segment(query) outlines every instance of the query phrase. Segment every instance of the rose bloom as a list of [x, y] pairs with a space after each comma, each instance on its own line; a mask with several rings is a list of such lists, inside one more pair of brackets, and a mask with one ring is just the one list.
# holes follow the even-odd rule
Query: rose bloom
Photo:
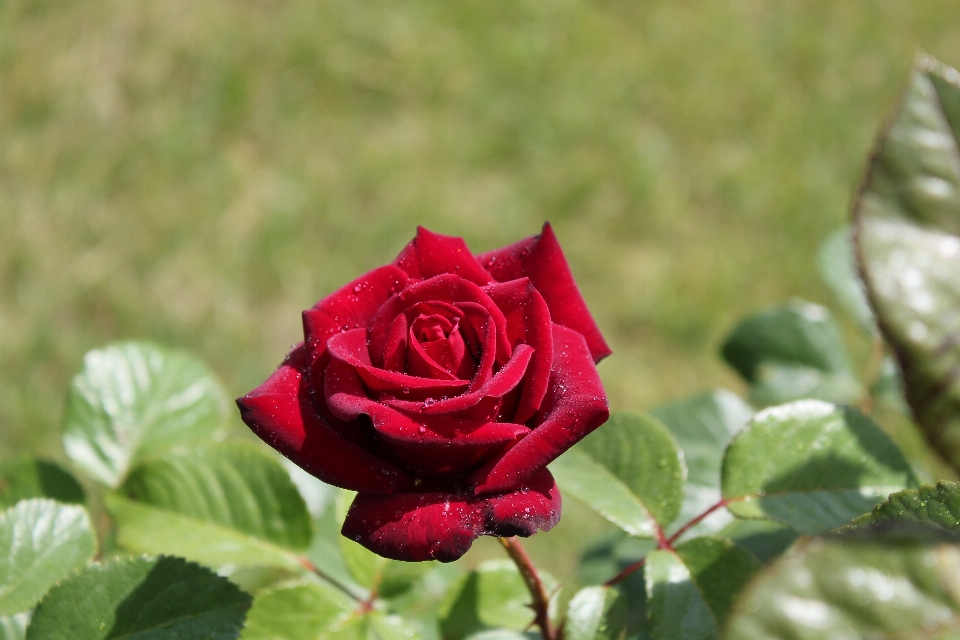
[[560, 519], [561, 496], [546, 465], [608, 419], [608, 402], [594, 364], [610, 352], [575, 283], [555, 235], [547, 223], [541, 235], [474, 257], [461, 238], [438, 235], [420, 228], [416, 237], [391, 264], [371, 271], [327, 297], [303, 313], [304, 339], [262, 385], [237, 401], [244, 421], [258, 436], [309, 473], [327, 483], [358, 492], [341, 532], [377, 554], [402, 561], [455, 560], [464, 554], [479, 535], [524, 536], [553, 527]]

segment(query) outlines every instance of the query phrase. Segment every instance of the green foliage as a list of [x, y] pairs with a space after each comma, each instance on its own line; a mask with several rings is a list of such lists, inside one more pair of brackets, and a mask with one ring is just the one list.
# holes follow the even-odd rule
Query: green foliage
[[882, 430], [856, 409], [836, 406], [817, 400], [805, 400], [761, 411], [731, 444], [724, 459], [722, 492], [730, 511], [740, 517], [773, 519], [806, 534], [818, 533], [838, 527], [870, 509], [892, 492], [917, 485], [916, 478], [902, 453]]
[[621, 640], [626, 636], [627, 606], [625, 598], [614, 589], [606, 587], [588, 587], [578, 592], [569, 602], [564, 630], [564, 640]]
[[[684, 523], [698, 515], [720, 500], [720, 480], [723, 455], [730, 441], [747, 423], [753, 415], [753, 409], [736, 395], [726, 390], [717, 390], [656, 407], [650, 413], [668, 427], [683, 452], [683, 458], [687, 471], [684, 503], [678, 518], [678, 523]], [[717, 531], [730, 518], [722, 510], [700, 525], [697, 530], [703, 532]]]
[[941, 640], [956, 637], [956, 630], [960, 625], [960, 548], [950, 544], [927, 544], [867, 539], [833, 540], [815, 539], [801, 542], [795, 552], [788, 554], [751, 585], [740, 599], [726, 636], [728, 640], [773, 640], [783, 638], [802, 640], [825, 640], [829, 638], [925, 638]]
[[192, 356], [179, 351], [168, 350], [148, 343], [126, 342], [91, 351], [85, 356], [83, 372], [74, 377], [68, 393], [63, 428], [63, 443], [67, 454], [79, 468], [96, 480], [112, 487], [119, 485], [133, 463], [148, 454], [181, 445], [193, 445], [204, 442], [217, 434], [222, 425], [227, 406], [226, 396], [206, 366]]
[[878, 331], [874, 317], [866, 296], [864, 285], [856, 269], [856, 259], [852, 242], [852, 231], [846, 227], [831, 234], [822, 244], [817, 256], [817, 268], [822, 279], [830, 288], [841, 305], [857, 322], [868, 335], [874, 336]]
[[64, 505], [45, 499], [23, 500], [0, 514], [0, 605], [0, 617], [29, 610], [39, 601], [51, 586], [74, 570], [83, 567], [96, 551], [96, 542], [90, 521], [85, 510], [81, 506]]
[[131, 551], [175, 554], [215, 568], [225, 564], [278, 566], [296, 570], [301, 566], [294, 553], [307, 549], [311, 538], [311, 521], [305, 505], [286, 470], [274, 457], [255, 445], [224, 443], [189, 451], [170, 452], [159, 458], [148, 460], [132, 470], [126, 482], [114, 493], [107, 496], [107, 507], [116, 522], [118, 544]]
[[249, 611], [241, 640], [275, 640], [280, 637], [286, 640], [315, 640], [344, 626], [358, 613], [358, 603], [325, 582], [305, 581], [284, 584], [257, 594]]
[[885, 339], [895, 348], [902, 370], [907, 401], [930, 442], [955, 467], [960, 468], [960, 341], [957, 337], [960, 326], [960, 165], [960, 81], [955, 71], [926, 56], [919, 57], [900, 105], [882, 135], [855, 208], [857, 239], [864, 278]]
[[195, 564], [171, 557], [143, 558], [133, 559], [119, 558], [103, 564], [95, 564], [55, 586], [38, 605], [28, 630], [27, 640], [108, 640], [124, 638], [176, 638], [180, 640], [235, 640], [239, 634], [252, 599], [228, 581]]
[[857, 518], [844, 530], [859, 530], [884, 529], [890, 527], [917, 526], [954, 533], [960, 533], [960, 485], [956, 482], [939, 482], [934, 486], [928, 485], [895, 493], [886, 501], [874, 507], [871, 513]]
[[344, 625], [330, 633], [327, 637], [331, 640], [420, 640], [417, 630], [401, 617], [393, 615], [388, 615], [374, 611], [362, 616], [353, 618]]
[[451, 590], [439, 611], [440, 630], [443, 637], [449, 640], [460, 640], [480, 631], [498, 629], [524, 631], [533, 621], [533, 613], [528, 606], [530, 596], [522, 578], [513, 564], [507, 561], [487, 561], [466, 576]]
[[28, 612], [7, 616], [0, 616], [0, 640], [25, 640], [28, 627], [32, 612]]
[[718, 640], [721, 626], [729, 613], [733, 598], [759, 568], [759, 560], [726, 539], [704, 537], [691, 540], [677, 547], [676, 551], [658, 550], [647, 556], [645, 573], [651, 636], [658, 640]]
[[26, 456], [21, 456], [0, 462], [0, 509], [12, 506], [21, 500], [33, 498], [48, 498], [65, 503], [83, 503], [85, 498], [84, 490], [73, 476], [56, 464]]
[[649, 417], [631, 413], [615, 413], [604, 426], [589, 435], [554, 462], [550, 468], [561, 488], [634, 536], [655, 537], [658, 526], [665, 527], [677, 517], [683, 502], [683, 482], [686, 472], [676, 441], [662, 424]]
[[838, 402], [854, 401], [862, 395], [863, 391], [852, 370], [840, 332], [829, 311], [823, 307], [801, 300], [795, 300], [785, 305], [762, 312], [743, 320], [732, 332], [722, 346], [722, 356], [750, 385], [751, 398], [760, 405], [778, 404], [801, 398], [815, 398]]

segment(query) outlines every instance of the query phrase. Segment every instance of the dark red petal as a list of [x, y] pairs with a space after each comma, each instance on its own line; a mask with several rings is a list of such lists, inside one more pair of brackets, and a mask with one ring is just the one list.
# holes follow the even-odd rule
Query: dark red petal
[[[493, 320], [496, 330], [498, 355], [504, 363], [510, 355], [510, 347], [506, 335], [506, 324], [503, 315], [485, 292], [479, 286], [456, 275], [444, 274], [408, 286], [385, 302], [378, 310], [369, 326], [370, 351], [374, 364], [381, 365], [388, 337], [388, 331], [396, 316], [402, 314], [420, 303], [477, 303]], [[454, 304], [458, 309], [463, 309], [463, 304]], [[416, 307], [419, 312], [423, 307]]]
[[[334, 415], [341, 420], [352, 421], [362, 415], [368, 416], [379, 435], [390, 441], [415, 444], [439, 444], [457, 447], [485, 447], [514, 440], [529, 432], [529, 427], [510, 423], [487, 423], [480, 421], [454, 418], [447, 416], [410, 416], [366, 396], [364, 387], [356, 368], [338, 359], [332, 359], [325, 372], [324, 391], [328, 406]], [[423, 402], [423, 408], [428, 407], [431, 402]]]
[[312, 308], [303, 312], [303, 320], [305, 343], [315, 359], [325, 350], [327, 340], [333, 335], [342, 331], [359, 327], [366, 328], [377, 311], [390, 296], [403, 288], [409, 282], [406, 273], [391, 264], [369, 272], [321, 300]]
[[383, 368], [400, 373], [404, 372], [406, 365], [407, 337], [408, 333], [408, 322], [405, 315], [399, 314], [394, 320], [389, 327], [381, 360], [383, 364]]
[[332, 336], [328, 341], [327, 348], [332, 359], [343, 362], [354, 368], [367, 386], [377, 391], [393, 393], [398, 396], [408, 396], [415, 399], [429, 397], [439, 398], [444, 395], [454, 395], [468, 388], [469, 382], [457, 379], [449, 379], [443, 380], [417, 377], [373, 367], [370, 361], [366, 340], [366, 331], [362, 329], [355, 329]]
[[503, 248], [479, 255], [477, 259], [498, 283], [528, 277], [547, 303], [553, 322], [580, 332], [585, 337], [594, 361], [598, 362], [611, 352], [591, 315], [575, 282], [563, 253], [550, 225], [546, 223], [541, 234], [523, 240]]
[[[449, 345], [448, 339], [429, 344], [439, 348], [432, 348], [444, 363], [440, 364], [433, 354], [428, 352], [425, 345], [419, 342], [415, 337], [412, 328], [408, 340], [408, 347], [406, 365], [407, 372], [411, 375], [425, 378], [445, 380], [459, 380], [459, 378], [444, 365], [449, 361], [453, 360], [455, 356]], [[463, 355], [463, 344], [461, 339], [460, 344], [460, 356], [461, 362]]]
[[389, 463], [358, 447], [331, 428], [315, 412], [303, 372], [308, 356], [302, 345], [293, 351], [285, 362], [261, 385], [237, 401], [243, 420], [257, 436], [309, 473], [327, 483], [353, 490], [374, 493], [389, 493], [395, 490], [413, 486], [413, 479]]
[[529, 487], [502, 495], [479, 499], [439, 492], [421, 493], [399, 493], [388, 496], [359, 493], [348, 511], [342, 530], [343, 534], [383, 557], [406, 561], [438, 560], [442, 562], [451, 562], [463, 556], [480, 535], [509, 536], [529, 536], [539, 530], [550, 530], [560, 519], [561, 499], [555, 483], [548, 471], [542, 470], [531, 479]]
[[480, 389], [450, 398], [436, 400], [427, 406], [421, 402], [407, 401], [399, 398], [382, 401], [387, 405], [410, 414], [435, 416], [446, 415], [462, 412], [474, 406], [484, 398], [501, 398], [515, 388], [523, 381], [534, 351], [529, 345], [520, 344], [515, 351], [512, 358], [484, 385]]
[[543, 298], [527, 277], [503, 283], [490, 285], [484, 288], [504, 314], [507, 324], [507, 335], [513, 345], [521, 341], [536, 349], [526, 373], [521, 397], [511, 421], [526, 423], [540, 407], [547, 390], [553, 358], [553, 343], [552, 324], [549, 311]]
[[533, 419], [534, 430], [499, 459], [480, 469], [470, 478], [477, 494], [510, 490], [526, 482], [532, 473], [544, 467], [569, 448], [608, 419], [609, 411], [606, 395], [583, 336], [576, 331], [554, 324], [554, 358], [548, 389], [540, 411]]
[[392, 264], [402, 269], [410, 278], [425, 280], [441, 274], [455, 274], [476, 284], [483, 285], [491, 282], [491, 277], [477, 262], [464, 242], [462, 238], [435, 234], [419, 226], [417, 235], [402, 251]]

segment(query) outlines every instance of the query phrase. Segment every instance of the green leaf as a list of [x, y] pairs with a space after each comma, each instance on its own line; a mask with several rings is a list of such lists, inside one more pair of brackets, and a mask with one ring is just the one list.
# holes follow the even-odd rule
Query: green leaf
[[459, 640], [478, 631], [501, 628], [523, 632], [533, 621], [533, 612], [529, 607], [530, 595], [522, 578], [514, 565], [506, 560], [485, 562], [472, 571], [456, 586], [452, 589], [438, 612], [442, 637], [448, 640]]
[[954, 70], [922, 55], [911, 75], [902, 101], [880, 140], [855, 209], [859, 254], [869, 296], [884, 336], [898, 356], [903, 374], [906, 397], [915, 417], [938, 452], [956, 467], [960, 467], [960, 272], [960, 113], [960, 80]]
[[292, 552], [306, 551], [311, 539], [312, 524], [304, 503], [283, 466], [272, 456], [257, 446], [240, 443], [224, 443], [189, 451], [170, 452], [164, 457], [146, 461], [131, 472], [128, 479], [118, 491], [107, 496], [106, 505], [116, 522], [119, 545], [131, 551], [176, 554], [215, 568], [227, 564], [277, 566], [297, 570], [300, 562]]
[[28, 610], [36, 604], [52, 585], [75, 569], [83, 567], [96, 551], [96, 541], [87, 512], [80, 506], [59, 504], [47, 499], [24, 500], [0, 514], [0, 558], [5, 558], [0, 566], [0, 615], [8, 615]]
[[821, 245], [817, 258], [817, 265], [821, 278], [831, 289], [842, 306], [857, 322], [866, 333], [872, 336], [877, 333], [877, 326], [867, 299], [864, 285], [857, 272], [851, 230], [846, 227], [831, 234]]
[[24, 612], [8, 616], [0, 616], [0, 640], [25, 640], [28, 626], [33, 612]]
[[[738, 396], [726, 390], [715, 390], [690, 398], [677, 401], [654, 408], [650, 413], [668, 428], [682, 450], [687, 470], [687, 481], [684, 488], [685, 497], [677, 524], [682, 525], [702, 513], [721, 499], [720, 486], [721, 469], [724, 452], [732, 438], [741, 431], [753, 415], [753, 409]], [[730, 520], [730, 515], [721, 509], [702, 522], [695, 531], [702, 533], [718, 531]]]
[[891, 495], [888, 500], [874, 507], [871, 513], [856, 518], [845, 530], [859, 530], [892, 525], [912, 525], [916, 524], [953, 533], [960, 533], [960, 482], [939, 482], [935, 486], [925, 485], [918, 488], [905, 490]]
[[718, 640], [720, 627], [729, 614], [736, 595], [760, 568], [759, 561], [727, 539], [708, 537], [692, 539], [677, 547], [676, 551], [656, 550], [646, 557], [645, 571], [651, 636], [660, 640]]
[[[342, 558], [352, 577], [357, 583], [368, 589], [374, 589], [378, 587], [388, 560], [368, 550], [356, 542], [342, 535], [338, 535], [338, 541]], [[342, 524], [357, 492], [342, 489], [338, 493], [336, 500], [337, 520]]]
[[582, 589], [569, 602], [564, 631], [564, 640], [620, 640], [625, 637], [627, 617], [626, 599], [616, 590], [608, 587], [596, 586]]
[[374, 611], [360, 617], [353, 618], [340, 628], [335, 630], [328, 635], [329, 640], [420, 640], [417, 629], [406, 620], [396, 615], [388, 615]]
[[63, 442], [67, 454], [87, 475], [109, 486], [117, 487], [135, 461], [147, 454], [179, 445], [195, 445], [216, 436], [223, 423], [228, 404], [226, 396], [208, 369], [200, 362], [186, 353], [165, 349], [149, 343], [124, 342], [86, 353], [82, 372], [74, 377], [68, 392], [65, 412]]
[[762, 312], [743, 320], [734, 330], [722, 346], [722, 356], [751, 386], [751, 399], [762, 405], [777, 404], [801, 398], [814, 398], [839, 402], [853, 402], [861, 397], [863, 390], [852, 371], [838, 327], [826, 308], [806, 301], [794, 300], [785, 305]]
[[751, 554], [764, 564], [778, 557], [794, 543], [799, 536], [794, 530], [781, 524], [767, 520], [747, 520], [739, 519], [731, 522], [720, 531], [717, 535], [730, 539], [738, 546]]
[[161, 557], [157, 558], [119, 558], [104, 564], [93, 565], [60, 583], [47, 594], [37, 607], [28, 631], [28, 640], [86, 640], [174, 638], [178, 640], [232, 640], [238, 637], [252, 598], [231, 583], [208, 570], [179, 558]]
[[54, 463], [24, 456], [0, 462], [0, 509], [4, 509], [15, 504], [21, 500], [33, 498], [49, 498], [60, 502], [83, 504], [85, 497], [83, 489], [73, 476]]
[[242, 640], [315, 640], [345, 624], [357, 611], [358, 603], [333, 587], [324, 583], [312, 582], [297, 582], [279, 586], [257, 595], [249, 612], [242, 636]]
[[960, 623], [960, 547], [945, 544], [931, 545], [858, 540], [813, 540], [799, 542], [797, 548], [763, 572], [740, 599], [728, 627], [727, 640], [772, 640], [784, 638], [795, 640], [824, 640], [836, 638], [947, 639], [956, 638]]
[[722, 492], [732, 514], [746, 518], [769, 518], [783, 523], [804, 534], [814, 534], [835, 528], [866, 512], [891, 493], [918, 484], [903, 454], [880, 428], [856, 409], [838, 406], [816, 400], [805, 400], [761, 411], [731, 444], [724, 458]]
[[593, 432], [555, 461], [550, 468], [562, 490], [572, 495], [597, 512], [632, 535], [643, 537], [655, 537], [658, 525], [664, 528], [676, 519], [683, 502], [683, 481], [686, 474], [681, 455], [674, 439], [666, 428], [655, 419], [637, 414], [623, 412], [613, 414], [604, 427]]
[[525, 633], [511, 630], [500, 629], [481, 631], [468, 636], [466, 640], [537, 640], [542, 637], [539, 633], [529, 631]]

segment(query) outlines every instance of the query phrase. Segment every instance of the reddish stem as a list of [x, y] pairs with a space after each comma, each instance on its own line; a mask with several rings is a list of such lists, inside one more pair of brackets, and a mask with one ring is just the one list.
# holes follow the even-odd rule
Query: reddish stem
[[531, 559], [516, 537], [499, 538], [507, 553], [517, 566], [533, 599], [532, 608], [535, 613], [534, 621], [540, 629], [543, 640], [556, 640], [556, 636], [549, 617], [549, 595]]
[[[728, 502], [725, 498], [711, 506], [706, 510], [685, 524], [669, 538], [666, 538], [663, 528], [656, 524], [656, 536], [659, 549], [663, 550], [674, 551], [673, 545], [680, 537], [698, 524], [715, 511], [719, 509], [727, 506]], [[615, 576], [606, 582], [605, 586], [614, 586], [644, 566], [646, 558], [644, 557], [628, 566]]]
[[705, 511], [691, 520], [674, 533], [666, 543], [672, 548], [673, 543], [689, 530], [697, 525], [707, 517], [719, 509], [727, 506], [728, 502], [726, 499], [721, 499], [720, 501], [711, 506]]
[[365, 613], [372, 609], [372, 604], [377, 595], [372, 591], [369, 600], [365, 600], [354, 593], [344, 585], [318, 568], [312, 561], [305, 557], [299, 557], [298, 561], [305, 569], [313, 573], [339, 590], [360, 604], [362, 612]]

